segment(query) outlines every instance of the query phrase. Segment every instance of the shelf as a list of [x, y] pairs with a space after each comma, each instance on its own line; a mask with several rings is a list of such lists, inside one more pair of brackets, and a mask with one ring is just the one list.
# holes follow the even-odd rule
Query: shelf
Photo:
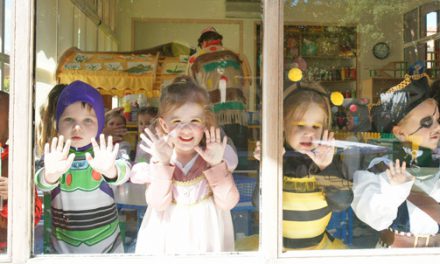
[[333, 59], [346, 60], [353, 60], [357, 58], [354, 56], [303, 56], [301, 57], [307, 60], [307, 59], [311, 59], [322, 60], [320, 59], [329, 60]]
[[316, 80], [317, 82], [324, 83], [338, 83], [351, 82], [355, 82], [358, 80], [354, 79], [347, 79], [345, 80]]

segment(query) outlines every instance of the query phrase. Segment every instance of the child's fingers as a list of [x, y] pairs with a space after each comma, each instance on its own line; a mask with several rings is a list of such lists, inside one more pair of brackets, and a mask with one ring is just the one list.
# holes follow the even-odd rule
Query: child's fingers
[[399, 159], [396, 159], [395, 166], [395, 171], [397, 174], [401, 174], [400, 161]]
[[226, 147], [228, 139], [226, 135], [225, 137], [224, 135], [222, 145], [223, 149], [223, 151]]
[[332, 152], [334, 155], [335, 149], [335, 144], [336, 146], [335, 139], [333, 138], [328, 141], [330, 142], [329, 149], [330, 147]]
[[[116, 159], [119, 149], [119, 143], [116, 143], [114, 146], [114, 148], [112, 154], [113, 160], [117, 160]], [[111, 151], [110, 149], [109, 151]]]
[[212, 126], [211, 125], [210, 130], [211, 141], [212, 143], [216, 142], [216, 140], [215, 136], [216, 136], [215, 132], [215, 128]]
[[64, 171], [67, 171], [71, 166], [74, 160], [75, 156], [74, 152], [73, 154], [72, 152], [68, 157], [66, 161], [66, 167]]
[[157, 137], [152, 133], [150, 129], [147, 128], [144, 130], [147, 135], [148, 135], [149, 139], [153, 142], [157, 141]]
[[67, 157], [67, 156], [69, 152], [71, 142], [70, 138], [68, 141], [67, 139], [65, 146], [64, 144], [64, 148], [62, 152], [63, 153], [63, 157]]
[[206, 143], [207, 144], [211, 142], [210, 139], [210, 133], [208, 129], [206, 128], [204, 131], [205, 135]]
[[141, 144], [140, 147], [142, 150], [150, 154], [151, 156], [153, 154], [151, 149], [148, 147]]
[[406, 162], [404, 161], [403, 160], [401, 169], [402, 173], [406, 173]]
[[147, 137], [145, 134], [141, 134], [140, 136], [143, 142], [147, 144], [149, 146], [153, 145], [152, 144], [152, 141], [148, 138]]
[[105, 151], [106, 149], [106, 147], [105, 138], [103, 134], [101, 134], [99, 138], [100, 142], [100, 146], [99, 146], [101, 151]]
[[389, 169], [390, 172], [393, 176], [395, 173], [394, 166], [393, 162], [390, 162]]
[[44, 148], [44, 154], [46, 157], [48, 153], [49, 155], [49, 143], [45, 143]]
[[329, 135], [328, 140], [334, 140], [334, 132], [330, 132]]
[[324, 130], [322, 138], [323, 141], [327, 141], [328, 140], [328, 136], [329, 132], [328, 130]]
[[58, 139], [59, 138], [55, 137], [52, 139], [51, 148], [51, 152], [55, 152], [56, 150]]
[[63, 148], [64, 138], [61, 134], [58, 139], [58, 141], [57, 148], [56, 148], [58, 152], [62, 152]]
[[93, 168], [95, 167], [95, 164], [94, 159], [89, 152], [86, 152], [85, 157], [86, 155], [86, 159], [90, 166]]
[[216, 142], [219, 143], [221, 142], [221, 137], [220, 128], [216, 128], [215, 130], [216, 134], [215, 133], [216, 137]]
[[108, 152], [111, 152], [113, 148], [113, 138], [112, 136], [108, 136], [107, 149]]
[[94, 154], [95, 153], [97, 153], [99, 149], [99, 147], [97, 143], [95, 138], [91, 138], [91, 141]]

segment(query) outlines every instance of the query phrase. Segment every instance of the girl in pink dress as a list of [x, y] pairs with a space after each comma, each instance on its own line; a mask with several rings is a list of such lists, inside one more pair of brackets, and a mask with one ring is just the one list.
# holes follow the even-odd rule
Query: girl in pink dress
[[162, 90], [159, 109], [157, 130], [155, 135], [147, 128], [142, 136], [143, 144], [141, 148], [152, 156], [150, 163], [137, 163], [135, 171], [132, 175], [132, 181], [138, 183], [143, 182], [147, 183], [146, 196], [148, 207], [137, 237], [136, 253], [145, 254], [163, 254], [217, 252], [234, 250], [233, 226], [230, 211], [237, 203], [239, 199], [239, 194], [224, 154], [227, 143], [226, 137], [221, 138], [220, 129], [215, 127], [215, 119], [210, 107], [209, 98], [206, 90], [198, 86], [189, 77], [178, 77], [172, 84]]

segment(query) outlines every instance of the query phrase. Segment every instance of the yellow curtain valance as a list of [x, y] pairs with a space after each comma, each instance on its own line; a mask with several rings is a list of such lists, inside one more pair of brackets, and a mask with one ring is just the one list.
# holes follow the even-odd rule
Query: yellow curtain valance
[[76, 80], [81, 80], [88, 83], [96, 88], [103, 94], [118, 96], [123, 96], [129, 94], [144, 94], [149, 97], [158, 97], [160, 92], [160, 87], [155, 84], [159, 58], [159, 53], [153, 54], [131, 54], [127, 52], [84, 52], [76, 48], [69, 48], [60, 59], [57, 70], [57, 79], [58, 83], [69, 83]]

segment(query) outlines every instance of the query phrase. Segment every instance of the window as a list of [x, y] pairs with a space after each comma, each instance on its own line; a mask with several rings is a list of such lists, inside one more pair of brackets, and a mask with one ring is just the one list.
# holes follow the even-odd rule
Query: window
[[[350, 263], [364, 260], [367, 256], [373, 261], [383, 262], [394, 261], [430, 261], [439, 259], [438, 248], [428, 249], [385, 250], [367, 249], [316, 251], [291, 251], [284, 253], [282, 234], [282, 212], [283, 128], [282, 120], [284, 87], [289, 82], [290, 61], [285, 67], [284, 55], [289, 53], [283, 49], [282, 43], [289, 42], [290, 48], [295, 48], [292, 42], [285, 39], [285, 29], [292, 29], [294, 25], [300, 27], [303, 33], [313, 29], [306, 42], [302, 34], [298, 35], [299, 45], [308, 44], [314, 58], [305, 59], [307, 66], [312, 59], [318, 59], [314, 66], [308, 66], [319, 69], [319, 74], [311, 75], [331, 82], [333, 91], [338, 91], [347, 99], [349, 95], [358, 99], [366, 97], [373, 101], [382, 90], [393, 86], [387, 80], [370, 78], [369, 73], [370, 67], [386, 75], [388, 63], [402, 61], [407, 47], [415, 59], [427, 59], [421, 53], [420, 42], [413, 46], [402, 43], [403, 33], [402, 19], [405, 13], [417, 7], [418, 1], [412, 1], [407, 5], [400, 5], [401, 1], [379, 4], [375, 7], [371, 7], [371, 1], [354, 1], [347, 5], [346, 21], [340, 23], [338, 13], [329, 11], [344, 8], [336, 4], [329, 6], [322, 1], [263, 1], [264, 18], [261, 24], [264, 30], [262, 38], [262, 91], [261, 100], [262, 108], [261, 129], [262, 149], [260, 186], [262, 191], [260, 229], [260, 246], [258, 251], [248, 253], [199, 256], [154, 258], [166, 262], [234, 262], [251, 262], [261, 263], [269, 261], [280, 263], [296, 261], [321, 262], [324, 255], [330, 262]], [[9, 261], [13, 263], [44, 263], [51, 259], [59, 262], [76, 260], [90, 262], [108, 262], [109, 256], [41, 256], [31, 257], [32, 248], [31, 239], [32, 229], [29, 222], [31, 218], [32, 168], [33, 158], [31, 150], [34, 142], [31, 136], [33, 118], [31, 109], [35, 102], [32, 95], [33, 79], [33, 61], [34, 49], [29, 47], [33, 34], [32, 20], [33, 6], [27, 1], [15, 1], [13, 16], [15, 30], [12, 35], [14, 40], [14, 52], [11, 57], [13, 87], [11, 91], [13, 95], [11, 116], [14, 121], [11, 129], [13, 149], [12, 162], [14, 183], [11, 188], [14, 195], [12, 203], [14, 220], [11, 224], [13, 234]], [[339, 56], [338, 52], [355, 53], [355, 62], [347, 62], [343, 59], [334, 60], [334, 76], [327, 80], [330, 71], [332, 76], [332, 65], [326, 64], [324, 55], [320, 57], [317, 43], [326, 48], [324, 52], [335, 51], [332, 56]], [[42, 54], [49, 58], [56, 58], [75, 41], [73, 35], [67, 34], [61, 43], [57, 43], [54, 54]], [[385, 60], [376, 59], [372, 53], [373, 46], [379, 42], [387, 42], [391, 52]], [[235, 17], [230, 20], [245, 20], [243, 33], [256, 32], [253, 21], [246, 21], [250, 18], [237, 17], [237, 12], [228, 8], [227, 14]], [[148, 257], [115, 255], [110, 257], [129, 262], [149, 261]], [[36, 83], [35, 89], [45, 89], [44, 83], [54, 83], [50, 76], [44, 75], [35, 78], [46, 82]], [[340, 130], [346, 129], [348, 116], [344, 120], [343, 111], [347, 114], [347, 110], [341, 107], [335, 109], [335, 113], [341, 113]], [[348, 46], [344, 40], [342, 49], [337, 34], [348, 31]], [[130, 30], [123, 30], [117, 39], [131, 39]], [[253, 10], [247, 5], [255, 2], [226, 1], [228, 3], [243, 4], [246, 10]], [[129, 50], [134, 48], [122, 42], [117, 44], [120, 50]], [[97, 50], [112, 50], [114, 45], [102, 45]], [[75, 28], [67, 25], [73, 21], [67, 19], [66, 23], [61, 23], [60, 27]], [[119, 4], [131, 4], [132, 1], [119, 1]], [[250, 54], [255, 54], [252, 46], [243, 48], [251, 50]], [[318, 31], [328, 34], [321, 39]], [[355, 124], [356, 116], [348, 112]], [[118, 14], [118, 20], [128, 14]], [[35, 54], [36, 61], [39, 55], [37, 47]], [[55, 1], [59, 4], [68, 4], [64, 1]], [[54, 6], [47, 5], [42, 11]], [[180, 18], [186, 18], [178, 12]], [[383, 14], [378, 17], [371, 14]], [[185, 19], [178, 22], [185, 24]], [[349, 68], [351, 75], [346, 75]], [[316, 47], [316, 55], [312, 53]], [[256, 58], [252, 66], [258, 62]], [[353, 68], [357, 69], [352, 75]], [[137, 5], [140, 1], [133, 1]], [[215, 0], [208, 3], [215, 4]], [[151, 18], [158, 18], [151, 14]], [[219, 5], [218, 10], [223, 10]], [[42, 2], [36, 1], [36, 5]]]

